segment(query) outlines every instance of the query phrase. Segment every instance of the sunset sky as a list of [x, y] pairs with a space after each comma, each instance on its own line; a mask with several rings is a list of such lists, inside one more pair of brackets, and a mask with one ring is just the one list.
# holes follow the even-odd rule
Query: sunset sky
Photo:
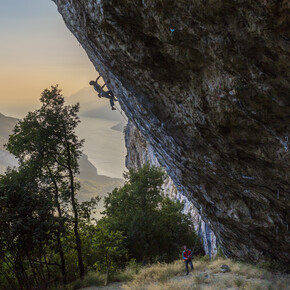
[[96, 71], [87, 56], [74, 37], [66, 27], [53, 2], [49, 0], [1, 0], [0, 17], [0, 113], [16, 117], [23, 117], [29, 110], [33, 110], [39, 106], [39, 97], [41, 92], [46, 88], [58, 83], [65, 96], [69, 96], [83, 88], [88, 86], [88, 82], [96, 76]]

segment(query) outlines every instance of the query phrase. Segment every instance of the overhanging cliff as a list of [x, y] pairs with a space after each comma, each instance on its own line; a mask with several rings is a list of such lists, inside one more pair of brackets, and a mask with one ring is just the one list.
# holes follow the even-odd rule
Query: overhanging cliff
[[95, 66], [119, 100], [123, 109], [155, 151], [160, 164], [165, 168], [179, 190], [188, 194], [187, 198], [195, 204], [204, 220], [208, 222], [228, 256], [257, 261], [262, 258], [271, 258], [286, 262], [290, 262], [290, 237], [288, 227], [290, 219], [289, 148], [290, 126], [289, 69], [289, 42], [290, 38], [287, 19], [290, 3], [285, 0], [278, 1], [270, 0], [257, 1], [253, 0], [198, 0], [194, 1], [170, 0], [54, 0], [67, 25], [82, 45]]

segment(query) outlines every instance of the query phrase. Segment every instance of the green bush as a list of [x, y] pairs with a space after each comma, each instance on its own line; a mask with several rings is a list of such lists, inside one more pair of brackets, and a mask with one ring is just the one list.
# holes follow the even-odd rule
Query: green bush
[[270, 272], [277, 272], [286, 273], [290, 273], [290, 266], [289, 264], [285, 264], [276, 260], [266, 260], [268, 261], [264, 261], [257, 264], [258, 268], [264, 269]]
[[99, 286], [103, 286], [105, 282], [105, 275], [97, 272], [90, 272], [82, 279], [83, 280], [79, 279], [72, 283], [69, 287], [71, 290], [75, 290], [87, 287]]
[[197, 260], [205, 262], [210, 262], [211, 259], [210, 259], [209, 255], [205, 255], [203, 256], [199, 256], [198, 255]]
[[219, 244], [217, 251], [217, 254], [215, 258], [220, 258], [225, 259], [226, 258], [224, 254], [223, 253], [222, 248]]

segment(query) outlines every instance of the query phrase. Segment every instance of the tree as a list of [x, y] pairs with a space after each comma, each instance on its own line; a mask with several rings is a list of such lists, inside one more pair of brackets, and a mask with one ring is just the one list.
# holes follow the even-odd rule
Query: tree
[[105, 199], [105, 215], [104, 219], [111, 230], [124, 232], [123, 233], [126, 238], [125, 243], [131, 258], [135, 258], [139, 261], [146, 262], [151, 262], [156, 259], [170, 261], [176, 258], [180, 252], [180, 247], [185, 243], [189, 245], [194, 243], [196, 236], [192, 223], [188, 215], [182, 214], [183, 206], [180, 202], [175, 202], [164, 196], [162, 186], [166, 177], [164, 171], [159, 167], [151, 166], [147, 163], [141, 169], [137, 170], [132, 169], [125, 175], [126, 183], [122, 188], [116, 189]]
[[72, 106], [65, 106], [64, 99], [58, 87], [54, 85], [51, 90], [45, 89], [41, 96], [42, 107], [34, 112], [30, 112], [25, 118], [16, 125], [7, 145], [8, 151], [18, 157], [21, 165], [33, 164], [33, 166], [38, 168], [42, 176], [47, 176], [47, 186], [53, 190], [54, 194], [54, 203], [58, 217], [58, 227], [57, 238], [59, 251], [61, 259], [64, 282], [66, 282], [66, 275], [64, 254], [61, 243], [61, 236], [64, 230], [64, 223], [69, 219], [68, 212], [73, 212], [72, 221], [78, 259], [79, 272], [81, 279], [84, 275], [84, 266], [82, 254], [81, 238], [79, 232], [79, 222], [78, 203], [76, 198], [76, 194], [79, 188], [79, 184], [75, 178], [79, 171], [78, 159], [81, 154], [81, 149], [83, 141], [78, 140], [74, 130], [80, 121], [78, 116], [79, 104]]
[[[27, 167], [23, 167], [19, 170], [10, 170], [4, 175], [0, 177], [0, 258], [3, 274], [12, 289], [20, 288], [31, 289], [35, 286], [47, 282], [49, 271], [45, 274], [43, 266], [49, 266], [43, 259], [46, 255], [46, 251], [44, 245], [48, 240], [52, 240], [53, 233], [55, 232], [55, 220], [53, 204], [53, 197], [46, 189], [42, 187], [36, 173], [35, 168]], [[15, 278], [18, 282], [18, 287], [16, 287]]]
[[109, 277], [109, 272], [117, 270], [117, 267], [121, 260], [125, 258], [127, 254], [127, 251], [124, 246], [124, 237], [120, 231], [112, 231], [107, 228], [104, 224], [100, 223], [94, 228], [94, 232], [92, 241], [92, 245], [95, 249], [97, 256], [97, 261], [95, 264], [96, 268], [100, 270], [106, 269], [106, 280], [105, 285], [109, 284], [108, 283]]

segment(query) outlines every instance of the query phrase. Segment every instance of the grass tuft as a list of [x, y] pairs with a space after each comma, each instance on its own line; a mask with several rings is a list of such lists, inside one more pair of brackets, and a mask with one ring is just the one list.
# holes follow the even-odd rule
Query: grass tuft
[[199, 285], [202, 284], [204, 284], [208, 282], [207, 279], [208, 281], [208, 274], [204, 273], [199, 273], [201, 274], [194, 275], [193, 278], [194, 282]]

